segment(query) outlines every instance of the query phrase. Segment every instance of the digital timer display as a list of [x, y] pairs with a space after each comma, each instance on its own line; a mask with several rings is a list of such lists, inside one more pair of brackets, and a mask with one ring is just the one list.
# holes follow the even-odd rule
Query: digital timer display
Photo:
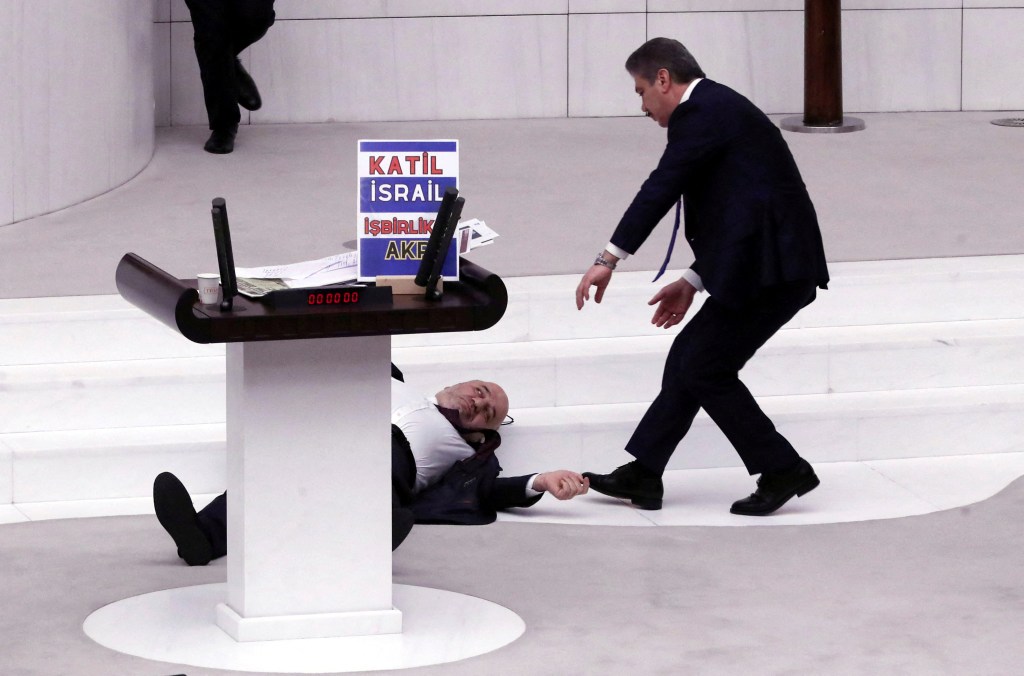
[[307, 298], [307, 305], [311, 306], [332, 305], [342, 305], [358, 303], [360, 295], [358, 290], [345, 291], [309, 292]]
[[285, 289], [273, 291], [263, 298], [275, 308], [340, 308], [356, 306], [360, 308], [367, 306], [388, 306], [392, 304], [392, 287], [363, 286], [353, 287], [343, 287], [339, 286], [301, 289]]

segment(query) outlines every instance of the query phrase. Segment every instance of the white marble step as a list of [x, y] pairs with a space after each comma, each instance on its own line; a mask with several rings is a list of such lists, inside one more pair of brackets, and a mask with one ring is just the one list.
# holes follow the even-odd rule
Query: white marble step
[[[759, 402], [797, 449], [813, 462], [824, 462], [999, 453], [1024, 451], [1024, 385], [907, 391], [766, 397]], [[225, 483], [224, 425], [208, 424], [0, 435], [0, 502], [24, 503], [91, 499], [144, 497], [150, 494], [153, 477], [163, 470], [176, 472], [195, 493], [217, 493]], [[630, 459], [622, 449], [646, 407], [643, 403], [519, 409], [514, 424], [504, 428], [499, 456], [506, 476], [558, 468], [606, 471]], [[738, 457], [712, 422], [702, 412], [671, 462], [670, 469], [738, 466]]]
[[224, 355], [223, 345], [202, 345], [191, 342], [116, 295], [18, 299], [0, 299], [0, 366], [46, 364]]
[[[832, 264], [832, 287], [774, 339], [743, 374], [785, 434], [813, 461], [1022, 451], [1024, 408], [1021, 340], [1024, 317], [1024, 255], [969, 258]], [[153, 475], [165, 469], [179, 472], [196, 491], [216, 493], [223, 484], [224, 346], [194, 345], [115, 296], [0, 300], [0, 504], [148, 496]], [[606, 470], [626, 460], [621, 449], [655, 390], [671, 336], [649, 324], [650, 272], [619, 271], [604, 303], [577, 311], [572, 300], [577, 276], [508, 279], [510, 306], [504, 319], [489, 332], [394, 337], [394, 355], [410, 381], [426, 390], [480, 374], [507, 385], [518, 422], [507, 429], [501, 456], [507, 472], [517, 473], [558, 466]], [[736, 456], [710, 421], [700, 415], [672, 467], [735, 466]]]
[[111, 428], [224, 422], [225, 418], [225, 359], [223, 355], [170, 359], [129, 360], [8, 366], [0, 368], [0, 434], [7, 433]]
[[[819, 395], [798, 395], [759, 398], [759, 403], [783, 435], [809, 460], [826, 462], [1024, 451], [1024, 385], [994, 386]], [[622, 450], [647, 407], [643, 404], [610, 404], [517, 410], [514, 424], [503, 428], [500, 456], [505, 473], [513, 475], [559, 467], [606, 471], [632, 459]], [[739, 466], [739, 458], [720, 431], [702, 410], [670, 463], [669, 469]]]
[[[758, 396], [933, 388], [1024, 383], [1024, 319], [786, 330], [774, 337], [742, 372], [745, 384]], [[224, 422], [224, 356], [217, 354], [176, 358], [0, 366], [0, 433], [212, 423]], [[408, 382], [430, 393], [448, 384], [478, 378], [499, 382], [508, 392], [514, 408], [648, 402], [656, 395], [665, 358], [676, 331], [656, 336], [393, 348], [393, 359], [404, 370]]]
[[[755, 396], [835, 393], [1024, 383], [1024, 319], [812, 328], [782, 331], [766, 344], [742, 371], [742, 379]], [[648, 402], [657, 394], [667, 353], [678, 330], [656, 336], [544, 341], [513, 343], [393, 348], [393, 359], [405, 373], [407, 381], [429, 392], [448, 384], [477, 378], [495, 381], [507, 389], [514, 408], [636, 402]]]
[[[834, 263], [829, 266], [832, 281], [828, 290], [819, 292], [817, 300], [798, 314], [789, 327], [829, 327], [1024, 318], [1024, 255]], [[509, 307], [500, 324], [487, 331], [474, 334], [430, 334], [394, 337], [394, 346], [461, 344], [468, 342], [504, 342], [657, 335], [663, 331], [650, 324], [652, 312], [647, 302], [662, 285], [652, 283], [653, 271], [629, 272], [627, 262], [615, 275], [600, 306], [591, 301], [581, 312], [575, 308], [575, 290], [580, 278], [576, 275], [517, 278], [506, 280], [509, 291]], [[696, 311], [705, 294], [700, 294], [691, 312]]]
[[6, 485], [10, 502], [23, 503], [84, 499], [140, 497], [151, 494], [152, 481], [160, 471], [173, 471], [183, 478], [193, 491], [210, 493], [222, 491], [225, 480], [225, 428], [222, 423], [192, 425], [57, 431], [0, 435], [0, 462], [9, 472], [0, 469], [0, 491]]
[[[833, 263], [830, 268], [833, 279], [830, 289], [796, 317], [793, 327], [850, 326], [1024, 318], [1024, 255], [892, 261]], [[54, 298], [0, 299], [0, 366], [196, 356], [223, 354], [223, 345], [195, 345], [115, 295]], [[494, 328], [481, 332], [401, 336], [393, 337], [395, 347], [427, 345], [491, 343], [659, 335], [662, 331], [650, 325], [651, 312], [646, 303], [660, 285], [651, 285], [652, 272], [628, 272], [624, 263], [601, 305], [592, 304], [577, 312], [573, 295], [579, 277], [570, 275], [505, 279], [509, 292], [509, 307], [504, 317]]]

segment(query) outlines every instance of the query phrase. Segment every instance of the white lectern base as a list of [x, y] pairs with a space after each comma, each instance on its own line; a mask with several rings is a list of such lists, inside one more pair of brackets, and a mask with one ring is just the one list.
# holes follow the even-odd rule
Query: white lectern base
[[309, 673], [370, 671], [416, 667], [451, 662], [490, 652], [514, 641], [526, 630], [521, 617], [501, 606], [472, 596], [422, 587], [393, 585], [394, 604], [402, 612], [403, 630], [401, 634], [236, 642], [215, 623], [215, 608], [226, 596], [226, 584], [212, 584], [160, 591], [122, 600], [104, 607], [91, 614], [84, 623], [84, 632], [94, 641], [116, 651], [157, 661], [228, 670], [280, 673]]
[[389, 634], [402, 633], [402, 613], [396, 609], [376, 611], [325, 613], [302, 615], [246, 618], [241, 616], [225, 603], [219, 603], [216, 608], [216, 624], [237, 641], [265, 641], [270, 640]]

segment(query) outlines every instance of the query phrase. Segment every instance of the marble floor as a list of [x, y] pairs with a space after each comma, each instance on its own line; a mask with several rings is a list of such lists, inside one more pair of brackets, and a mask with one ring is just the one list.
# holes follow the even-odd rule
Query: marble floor
[[[458, 661], [496, 650], [520, 637], [527, 629], [517, 614], [489, 602], [422, 587], [395, 586], [395, 604], [404, 614], [403, 634], [396, 636], [236, 643], [209, 621], [208, 610], [225, 596], [224, 584], [160, 591], [113, 604], [90, 616], [84, 626], [86, 633], [101, 644], [122, 652], [165, 661], [238, 670], [309, 673], [399, 669]], [[625, 502], [595, 494], [561, 502], [548, 497], [532, 508], [499, 514], [499, 521], [527, 524], [547, 523], [580, 526], [684, 527], [689, 526], [749, 527], [806, 525], [894, 519], [969, 506], [991, 497], [1024, 474], [1024, 452], [1000, 454], [860, 462], [821, 463], [816, 469], [823, 483], [819, 489], [787, 504], [779, 513], [768, 518], [740, 517], [728, 513], [727, 506], [749, 489], [750, 479], [739, 469], [676, 470], [665, 473], [666, 503], [662, 511], [638, 511]], [[128, 635], [121, 628], [130, 621], [137, 628]]]
[[19, 581], [5, 587], [0, 629], [3, 673], [226, 676], [230, 673], [345, 673], [405, 668], [409, 674], [634, 673], [656, 674], [815, 673], [840, 674], [1017, 674], [1024, 653], [1017, 638], [1023, 617], [1017, 572], [1023, 545], [1018, 516], [1024, 506], [1024, 453], [818, 465], [822, 486], [767, 519], [729, 517], [726, 506], [748, 482], [726, 470], [672, 471], [666, 479], [670, 499], [661, 513], [642, 513], [595, 494], [562, 504], [548, 498], [530, 510], [485, 527], [418, 526], [394, 556], [395, 598], [407, 615], [408, 635], [235, 645], [212, 622], [212, 607], [223, 595], [225, 558], [195, 569], [183, 565], [152, 515], [68, 518], [150, 511], [147, 504], [19, 506], [17, 517], [34, 520], [3, 525], [0, 568]]

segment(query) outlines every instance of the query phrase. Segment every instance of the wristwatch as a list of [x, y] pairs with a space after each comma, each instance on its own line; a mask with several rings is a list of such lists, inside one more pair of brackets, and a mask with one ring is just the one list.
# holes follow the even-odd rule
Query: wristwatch
[[609, 268], [609, 269], [614, 270], [616, 269], [617, 263], [608, 260], [603, 257], [603, 251], [597, 255], [595, 259], [594, 264]]

